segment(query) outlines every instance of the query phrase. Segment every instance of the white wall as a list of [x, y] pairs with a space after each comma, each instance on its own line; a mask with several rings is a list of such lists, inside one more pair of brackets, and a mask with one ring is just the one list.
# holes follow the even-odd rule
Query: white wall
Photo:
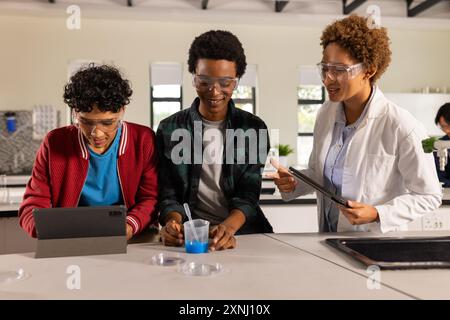
[[386, 97], [390, 100], [408, 111], [419, 121], [423, 124], [428, 135], [433, 136], [440, 136], [444, 135], [442, 131], [435, 123], [435, 118], [439, 108], [444, 104], [450, 101], [450, 94], [431, 94], [409, 93], [386, 93]]
[[[265, 23], [219, 23], [171, 22], [90, 18], [83, 19], [81, 30], [71, 31], [66, 28], [66, 16], [47, 17], [0, 15], [0, 71], [0, 110], [13, 109], [30, 109], [37, 104], [52, 104], [62, 111], [64, 120], [67, 108], [62, 101], [63, 86], [67, 78], [67, 64], [72, 59], [89, 59], [114, 61], [132, 82], [134, 94], [126, 116], [127, 120], [149, 125], [150, 120], [149, 99], [149, 67], [152, 62], [170, 61], [183, 63], [185, 68], [183, 97], [185, 106], [194, 98], [194, 91], [191, 86], [191, 78], [187, 71], [186, 63], [189, 46], [195, 36], [207, 30], [220, 28], [230, 30], [238, 36], [244, 45], [249, 63], [258, 64], [257, 114], [265, 120], [269, 127], [280, 129], [280, 142], [296, 146], [297, 120], [296, 108], [297, 102], [296, 91], [299, 65], [314, 65], [321, 59], [320, 34], [324, 26], [284, 25], [271, 25], [269, 20]], [[426, 86], [437, 87], [450, 86], [448, 74], [450, 67], [450, 31], [448, 27], [422, 30], [418, 19], [417, 28], [407, 29], [400, 27], [390, 28], [390, 35], [392, 40], [393, 62], [380, 84], [385, 92], [410, 92], [414, 89]], [[289, 162], [295, 162], [296, 155], [292, 155]]]

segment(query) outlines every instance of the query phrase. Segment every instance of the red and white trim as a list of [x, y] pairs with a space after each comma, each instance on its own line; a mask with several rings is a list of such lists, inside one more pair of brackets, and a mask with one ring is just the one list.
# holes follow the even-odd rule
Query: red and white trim
[[124, 154], [127, 145], [128, 137], [127, 130], [127, 126], [125, 122], [122, 122], [122, 134], [121, 141], [119, 147], [119, 156]]
[[133, 217], [129, 215], [126, 218], [127, 223], [132, 226], [133, 231], [133, 235], [137, 233], [139, 231], [140, 227], [139, 228], [139, 223], [136, 218]]
[[81, 151], [82, 152], [82, 156], [84, 159], [88, 159], [88, 153], [87, 149], [85, 145], [83, 136], [82, 131], [81, 129], [78, 129], [78, 138]]

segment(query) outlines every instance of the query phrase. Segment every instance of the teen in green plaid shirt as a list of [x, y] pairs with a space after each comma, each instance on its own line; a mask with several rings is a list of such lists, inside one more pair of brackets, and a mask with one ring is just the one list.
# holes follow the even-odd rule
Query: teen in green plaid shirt
[[[244, 74], [246, 65], [245, 56], [241, 43], [234, 35], [226, 31], [209, 31], [196, 38], [192, 44], [189, 53], [189, 70], [193, 75], [193, 81], [198, 96], [189, 108], [181, 111], [165, 119], [159, 124], [157, 134], [157, 145], [159, 157], [159, 204], [162, 241], [167, 245], [178, 246], [184, 244], [183, 237], [182, 223], [187, 220], [182, 203], [188, 203], [194, 218], [202, 218], [210, 221], [211, 250], [233, 249], [236, 245], [235, 234], [273, 232], [259, 205], [259, 199], [261, 188], [261, 174], [269, 148], [269, 140], [265, 123], [259, 117], [235, 107], [231, 97], [240, 77]], [[235, 143], [239, 140], [229, 134], [256, 133], [242, 145]], [[223, 161], [209, 162], [214, 156]], [[210, 133], [215, 133], [214, 140], [208, 138]], [[228, 135], [229, 139], [221, 139]]]

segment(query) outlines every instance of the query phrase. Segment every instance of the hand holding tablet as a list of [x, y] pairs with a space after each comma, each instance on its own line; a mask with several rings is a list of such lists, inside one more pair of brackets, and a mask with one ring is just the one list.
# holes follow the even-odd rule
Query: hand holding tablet
[[271, 157], [270, 161], [271, 165], [278, 171], [267, 175], [267, 177], [273, 179], [280, 192], [287, 193], [289, 193], [293, 191], [298, 182], [287, 169], [280, 165], [279, 165], [278, 161]]
[[312, 179], [299, 171], [290, 166], [288, 170], [280, 165], [273, 157], [270, 161], [273, 166], [278, 170], [277, 172], [278, 178], [273, 178], [280, 180], [277, 184], [281, 192], [290, 192], [294, 190], [296, 183], [296, 181], [289, 182], [290, 180], [288, 175], [294, 176], [307, 184], [319, 192], [324, 196], [330, 199], [335, 202], [335, 203], [344, 207], [348, 207], [348, 201], [340, 196], [332, 193], [328, 190]]

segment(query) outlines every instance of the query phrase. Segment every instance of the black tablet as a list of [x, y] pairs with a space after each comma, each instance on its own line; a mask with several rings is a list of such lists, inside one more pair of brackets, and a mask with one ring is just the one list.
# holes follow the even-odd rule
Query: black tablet
[[37, 208], [33, 209], [33, 214], [36, 226], [37, 235], [38, 239], [58, 239], [71, 238], [94, 237], [117, 236], [126, 236], [126, 208], [123, 206], [103, 206], [101, 207], [87, 207], [65, 208]]
[[316, 190], [336, 203], [345, 207], [349, 207], [347, 203], [347, 200], [340, 196], [332, 193], [331, 192], [309, 177], [297, 170], [292, 167], [288, 167], [291, 174], [300, 179], [312, 187]]
[[416, 269], [439, 268], [450, 268], [450, 237], [422, 237], [400, 238], [386, 238], [332, 238], [326, 239], [326, 243], [348, 254], [365, 265], [370, 266], [374, 265], [382, 269]]

